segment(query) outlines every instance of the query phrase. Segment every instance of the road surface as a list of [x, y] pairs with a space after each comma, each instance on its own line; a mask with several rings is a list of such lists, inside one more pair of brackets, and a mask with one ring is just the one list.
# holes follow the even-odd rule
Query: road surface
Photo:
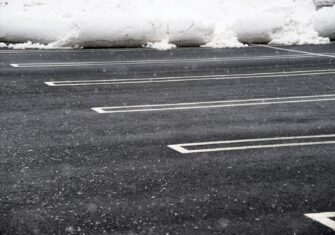
[[0, 234], [231, 234], [334, 234], [335, 197], [335, 43], [329, 45], [285, 46], [252, 45], [238, 49], [180, 48], [168, 51], [146, 49], [28, 50], [24, 51], [0, 50], [0, 182]]

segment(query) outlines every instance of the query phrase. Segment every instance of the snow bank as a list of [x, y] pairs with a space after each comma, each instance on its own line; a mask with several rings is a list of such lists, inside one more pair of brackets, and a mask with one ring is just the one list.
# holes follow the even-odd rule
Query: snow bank
[[20, 43], [10, 45], [11, 48], [31, 48], [88, 47], [124, 47], [145, 46], [160, 49], [171, 49], [177, 46], [200, 45], [208, 47], [241, 47], [246, 43], [304, 44], [329, 43], [328, 37], [335, 38], [335, 8], [321, 8], [318, 12], [312, 0], [209, 0], [205, 1], [201, 0], [91, 0], [0, 0], [0, 41], [7, 43]]
[[335, 39], [335, 6], [331, 7], [329, 7], [321, 8], [321, 9], [317, 11], [315, 18], [315, 29], [318, 33], [319, 31], [320, 36], [327, 37], [332, 38], [330, 39]]

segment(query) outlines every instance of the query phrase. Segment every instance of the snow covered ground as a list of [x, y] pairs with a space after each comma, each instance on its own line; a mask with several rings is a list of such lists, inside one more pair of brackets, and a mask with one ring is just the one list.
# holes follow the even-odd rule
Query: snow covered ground
[[177, 46], [194, 45], [200, 45], [210, 47], [241, 47], [246, 43], [303, 44], [329, 43], [329, 39], [335, 39], [335, 7], [327, 7], [317, 10], [313, 0], [205, 0], [98, 0], [51, 0], [0, 0], [0, 43], [0, 47], [23, 48], [95, 47], [124, 47], [145, 46], [160, 49], [170, 49]]

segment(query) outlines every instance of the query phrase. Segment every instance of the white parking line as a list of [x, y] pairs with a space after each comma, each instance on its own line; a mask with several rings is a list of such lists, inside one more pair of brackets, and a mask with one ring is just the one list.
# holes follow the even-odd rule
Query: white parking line
[[186, 103], [164, 104], [143, 105], [125, 106], [103, 107], [95, 107], [91, 109], [101, 114], [114, 113], [122, 113], [145, 112], [161, 111], [182, 110], [202, 109], [217, 108], [221, 108], [251, 106], [269, 105], [278, 104], [306, 103], [311, 102], [316, 102], [335, 101], [335, 94], [329, 94], [325, 95], [307, 96], [284, 97], [251, 99], [241, 100], [230, 100], [218, 101], [202, 102]]
[[100, 66], [123, 65], [131, 65], [154, 64], [169, 64], [192, 63], [217, 62], [245, 61], [256, 60], [284, 59], [296, 59], [312, 57], [319, 56], [311, 54], [303, 55], [299, 54], [297, 55], [266, 56], [246, 57], [235, 57], [213, 58], [206, 58], [184, 59], [177, 59], [155, 60], [141, 60], [119, 61], [105, 61], [95, 62], [91, 61], [83, 62], [63, 62], [41, 63], [13, 63], [9, 65], [16, 68], [34, 68], [57, 67], [70, 67], [93, 66]]
[[292, 49], [278, 47], [274, 46], [264, 45], [258, 45], [254, 44], [257, 46], [267, 48], [278, 50], [290, 52], [299, 53], [312, 56], [326, 57], [331, 58], [335, 58], [335, 55], [326, 53], [316, 53], [303, 51]]
[[130, 52], [149, 51], [153, 51], [154, 49], [147, 48], [127, 49], [84, 49], [78, 50], [80, 49], [66, 48], [57, 48], [53, 49], [16, 49], [4, 50], [0, 50], [0, 54], [28, 54], [37, 52], [38, 53], [87, 53], [98, 52], [96, 53], [105, 52]]
[[19, 49], [15, 49], [11, 50], [0, 50], [0, 54], [22, 54], [39, 53], [53, 53], [57, 52], [61, 53], [70, 52], [70, 50], [65, 50], [53, 49], [49, 50], [51, 49], [46, 50], [42, 49], [31, 50]]
[[333, 230], [334, 232], [335, 230], [335, 221], [330, 218], [334, 218], [335, 220], [335, 212], [325, 212], [323, 213], [317, 213], [305, 214], [305, 216], [324, 225]]
[[282, 137], [252, 139], [231, 140], [225, 141], [202, 142], [198, 143], [188, 143], [182, 144], [168, 145], [168, 147], [180, 153], [184, 154], [199, 153], [214, 152], [235, 151], [239, 150], [262, 149], [271, 148], [294, 147], [307, 146], [320, 145], [324, 145], [335, 144], [335, 133], [330, 135], [324, 135], [304, 136]]
[[154, 83], [182, 82], [196, 81], [219, 80], [247, 79], [254, 78], [273, 78], [282, 77], [303, 76], [322, 75], [331, 74], [335, 74], [335, 69], [330, 69], [326, 70], [315, 70], [297, 71], [281, 72], [261, 73], [243, 74], [221, 75], [214, 75], [192, 76], [183, 76], [171, 77], [147, 78], [125, 79], [118, 79], [96, 80], [90, 80], [68, 81], [53, 81], [45, 82], [46, 85], [51, 86], [81, 86], [104, 85], [110, 85], [131, 84]]

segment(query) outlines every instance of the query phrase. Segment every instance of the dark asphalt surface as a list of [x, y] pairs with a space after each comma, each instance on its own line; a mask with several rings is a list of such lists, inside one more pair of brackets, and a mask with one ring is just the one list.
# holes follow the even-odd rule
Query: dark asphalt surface
[[[335, 212], [335, 144], [323, 145], [200, 153], [184, 155], [167, 147], [172, 144], [286, 136], [301, 136], [335, 134], [335, 101], [280, 104], [240, 107], [110, 114], [100, 114], [93, 111], [91, 107], [181, 103], [280, 97], [325, 95], [335, 93], [335, 73], [304, 76], [263, 77], [243, 79], [192, 81], [158, 83], [52, 87], [48, 86], [43, 82], [114, 79], [154, 78], [175, 76], [222, 75], [335, 69], [335, 43], [329, 45], [301, 46], [280, 46], [278, 50], [257, 45], [239, 49], [181, 48], [169, 51], [159, 51], [148, 49], [119, 49], [47, 51], [32, 50], [22, 51], [0, 50], [0, 234], [236, 234], [334, 234], [333, 230], [304, 216], [308, 213]], [[120, 61], [136, 61], [142, 60], [178, 60], [176, 63], [151, 63], [96, 65], [91, 66], [15, 68], [10, 63], [42, 63]], [[206, 58], [228, 58], [223, 61], [206, 61]], [[182, 62], [181, 59], [204, 59], [197, 62]], [[268, 60], [259, 58], [269, 56]]]

